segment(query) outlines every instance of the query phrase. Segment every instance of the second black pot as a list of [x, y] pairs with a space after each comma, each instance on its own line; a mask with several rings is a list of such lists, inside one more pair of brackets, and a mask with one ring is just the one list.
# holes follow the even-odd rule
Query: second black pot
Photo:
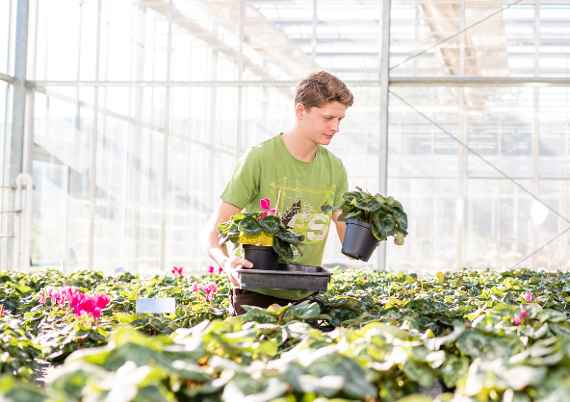
[[244, 258], [249, 261], [253, 263], [253, 269], [279, 270], [278, 255], [271, 246], [263, 246], [247, 245], [243, 245], [244, 253]]
[[355, 220], [348, 220], [346, 223], [346, 231], [343, 243], [342, 244], [342, 253], [350, 257], [358, 259], [367, 262], [380, 242], [372, 235], [369, 224]]

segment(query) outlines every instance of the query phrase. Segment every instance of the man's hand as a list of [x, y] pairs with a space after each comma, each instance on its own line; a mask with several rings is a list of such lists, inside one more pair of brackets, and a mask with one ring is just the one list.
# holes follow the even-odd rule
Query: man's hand
[[249, 261], [238, 257], [228, 257], [225, 245], [221, 245], [219, 240], [220, 236], [218, 229], [218, 225], [228, 220], [233, 215], [241, 211], [241, 209], [223, 201], [221, 201], [210, 218], [206, 227], [205, 238], [209, 257], [218, 265], [223, 267], [232, 285], [239, 288], [239, 283], [235, 270], [241, 268], [252, 268], [253, 264]]
[[232, 285], [236, 288], [240, 288], [240, 284], [238, 279], [236, 270], [243, 268], [253, 268], [253, 263], [245, 259], [235, 256], [225, 258], [223, 267]]
[[336, 229], [340, 242], [342, 243], [344, 239], [346, 230], [346, 224], [344, 221], [340, 221], [339, 218], [342, 212], [340, 209], [332, 212], [332, 219], [335, 224]]

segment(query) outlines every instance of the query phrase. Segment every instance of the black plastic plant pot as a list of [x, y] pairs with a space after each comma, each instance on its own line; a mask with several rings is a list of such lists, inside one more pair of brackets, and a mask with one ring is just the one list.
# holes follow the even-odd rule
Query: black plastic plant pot
[[253, 263], [253, 269], [270, 270], [279, 270], [278, 255], [274, 250], [272, 246], [263, 246], [247, 245], [243, 245], [244, 251], [244, 258], [249, 261]]
[[370, 257], [380, 242], [371, 234], [370, 224], [355, 220], [348, 220], [346, 223], [346, 231], [343, 243], [342, 244], [342, 253], [350, 257], [364, 261], [368, 261]]

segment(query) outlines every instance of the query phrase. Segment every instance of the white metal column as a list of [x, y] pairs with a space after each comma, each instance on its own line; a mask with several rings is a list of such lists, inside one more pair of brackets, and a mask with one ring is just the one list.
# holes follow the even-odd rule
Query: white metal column
[[[124, 229], [123, 236], [128, 237], [130, 232], [129, 225], [133, 226], [132, 235], [133, 247], [129, 247], [129, 242], [127, 241], [128, 255], [127, 264], [129, 269], [139, 272], [140, 268], [139, 261], [143, 249], [142, 244], [141, 222], [142, 176], [144, 173], [142, 167], [138, 172], [136, 166], [136, 157], [142, 157], [142, 148], [143, 126], [138, 122], [142, 122], [143, 109], [144, 87], [137, 85], [134, 89], [134, 119], [131, 125], [129, 139], [127, 146], [127, 164], [126, 183], [130, 182], [129, 186], [131, 186], [134, 208], [128, 208], [128, 198], [125, 194], [125, 216], [127, 216], [126, 223]], [[147, 8], [141, 5], [138, 9], [136, 20], [137, 20], [136, 32], [137, 44], [136, 51], [135, 80], [139, 80], [143, 78], [144, 74], [144, 64], [147, 59], [145, 53], [146, 46], [148, 45], [146, 20]], [[132, 261], [132, 265], [128, 263]]]
[[[99, 86], [95, 86], [93, 102], [94, 102], [93, 125], [91, 136], [89, 179], [89, 187], [90, 209], [88, 243], [88, 269], [94, 269], [95, 241], [95, 225], [97, 202], [97, 157], [99, 122]], [[100, 58], [101, 48], [101, 23], [102, 5], [101, 0], [97, 1], [97, 13], [96, 32], [95, 43], [96, 41], [95, 56], [96, 63], [95, 70], [96, 81], [100, 81], [100, 66], [101, 62]], [[79, 48], [77, 53], [81, 54], [81, 48]], [[80, 30], [83, 28], [80, 25]]]
[[[163, 146], [162, 183], [161, 194], [162, 194], [161, 203], [161, 216], [160, 239], [160, 259], [159, 268], [162, 272], [166, 272], [166, 268], [167, 254], [166, 249], [167, 245], [168, 215], [168, 202], [169, 162], [169, 141], [171, 134], [170, 114], [171, 110], [171, 87], [167, 85], [165, 99], [165, 110], [163, 124], [164, 131]], [[173, 46], [172, 42], [173, 28], [173, 21], [172, 12], [173, 4], [171, 0], [169, 1], [167, 46], [166, 69], [166, 81], [170, 83], [171, 77], [171, 70]]]
[[26, 150], [30, 153], [31, 147], [26, 148], [25, 144], [32, 139], [25, 140], [27, 91], [26, 87], [29, 4], [29, 0], [19, 0], [17, 4], [16, 25], [15, 59], [13, 93], [12, 125], [10, 147], [10, 153], [8, 157], [8, 184], [10, 194], [7, 205], [8, 211], [2, 211], [8, 213], [7, 236], [13, 236], [7, 238], [8, 253], [4, 262], [6, 268], [14, 268], [22, 270], [29, 270], [30, 266], [31, 240], [31, 202], [32, 182], [29, 170], [30, 166], [24, 166], [24, 160], [28, 161], [32, 158], [28, 155], [23, 157]]
[[[388, 141], [389, 119], [389, 78], [390, 34], [390, 22], [391, 0], [380, 0], [379, 3], [381, 27], [380, 28], [380, 49], [379, 53], [380, 57], [379, 64], [380, 97], [379, 108], [379, 159], [378, 170], [379, 192], [387, 195], [388, 173]], [[377, 261], [377, 270], [386, 270], [386, 242], [381, 242], [378, 248]]]
[[[536, 87], [532, 87], [532, 107], [533, 112], [531, 142], [532, 174], [532, 181], [530, 188], [534, 194], [540, 194], [540, 174], [539, 163], [540, 141], [539, 137], [540, 129], [540, 116], [539, 112], [540, 102], [540, 89]], [[534, 8], [534, 32], [533, 30], [535, 48], [534, 59], [534, 76], [537, 77], [540, 75], [540, 64], [538, 56], [540, 52], [540, 36], [541, 28], [540, 26], [541, 12], [540, 2], [536, 2]], [[533, 250], [539, 248], [543, 242], [540, 236], [539, 230], [535, 227], [537, 224], [533, 222], [533, 229], [531, 232], [531, 247]], [[544, 269], [545, 267], [538, 266], [541, 260], [539, 257], [541, 252], [532, 256], [531, 263], [532, 268], [537, 269]], [[533, 200], [532, 203], [537, 202]]]
[[[239, 31], [239, 49], [238, 70], [237, 79], [242, 84], [244, 68], [244, 60], [243, 47], [245, 39], [245, 33], [244, 26], [246, 15], [247, 0], [240, 0], [239, 9], [239, 17], [238, 21]], [[243, 132], [242, 128], [243, 104], [243, 88], [241, 84], [237, 89], [237, 114], [236, 118], [237, 122], [237, 131], [235, 149], [235, 161], [239, 160], [242, 152], [243, 143], [242, 138]]]
[[[466, 223], [467, 203], [468, 198], [467, 195], [468, 188], [467, 177], [467, 166], [468, 162], [467, 149], [459, 145], [458, 150], [458, 178], [457, 176], [458, 192], [456, 202], [455, 226], [456, 238], [456, 268], [459, 269], [464, 265], [465, 255]], [[468, 144], [467, 128], [468, 126], [467, 117], [468, 107], [465, 94], [466, 88], [458, 88], [459, 138], [464, 144]], [[466, 45], [465, 36], [465, 31], [460, 35], [459, 64], [459, 68], [460, 76], [465, 76], [465, 49]], [[462, 0], [460, 6], [460, 31], [464, 30], [466, 25], [466, 11], [465, 0]]]

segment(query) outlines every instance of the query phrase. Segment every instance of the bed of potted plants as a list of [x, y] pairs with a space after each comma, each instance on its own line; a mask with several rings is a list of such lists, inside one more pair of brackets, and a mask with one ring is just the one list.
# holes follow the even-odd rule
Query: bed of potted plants
[[[99, 401], [228, 401], [248, 400], [281, 402], [300, 401], [431, 402], [567, 402], [570, 391], [570, 273], [560, 272], [469, 270], [431, 275], [353, 270], [336, 272], [329, 290], [313, 302], [265, 309], [251, 308], [242, 317], [228, 317], [223, 308], [227, 303], [228, 286], [225, 277], [214, 270], [205, 270], [203, 275], [191, 276], [178, 269], [171, 274], [144, 279], [134, 275], [107, 276], [97, 272], [81, 272], [69, 275], [52, 271], [32, 274], [0, 273], [0, 302], [4, 307], [0, 322], [4, 329], [0, 349], [0, 400], [12, 402]], [[176, 313], [153, 316], [135, 314], [133, 301], [138, 296], [164, 295], [177, 298]], [[36, 362], [60, 351], [43, 385], [30, 375], [38, 368]], [[328, 332], [320, 331], [322, 321], [339, 329]]]

